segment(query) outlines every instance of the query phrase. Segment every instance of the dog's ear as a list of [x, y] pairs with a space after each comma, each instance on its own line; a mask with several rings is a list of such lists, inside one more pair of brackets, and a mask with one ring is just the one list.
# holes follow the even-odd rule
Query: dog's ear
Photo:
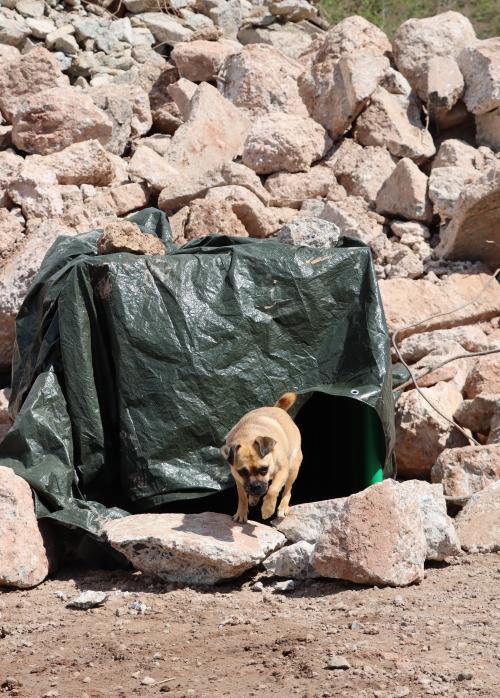
[[273, 438], [266, 436], [260, 436], [255, 439], [254, 443], [254, 447], [257, 452], [260, 456], [262, 458], [272, 451], [276, 443], [276, 442]]
[[235, 455], [235, 454], [237, 447], [225, 444], [220, 449], [221, 453], [226, 460], [227, 460], [230, 465], [234, 465]]

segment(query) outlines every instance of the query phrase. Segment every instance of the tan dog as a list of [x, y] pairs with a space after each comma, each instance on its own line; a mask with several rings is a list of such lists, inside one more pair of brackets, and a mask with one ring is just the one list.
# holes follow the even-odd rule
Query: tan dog
[[233, 519], [244, 524], [248, 518], [248, 505], [255, 506], [264, 495], [261, 512], [264, 519], [271, 517], [275, 511], [278, 497], [283, 487], [285, 488], [278, 510], [278, 517], [287, 516], [292, 486], [298, 474], [302, 459], [300, 431], [287, 412], [296, 400], [296, 393], [286, 393], [277, 402], [274, 407], [262, 407], [249, 412], [231, 429], [220, 451], [230, 464], [232, 474], [236, 482], [238, 494], [238, 509]]

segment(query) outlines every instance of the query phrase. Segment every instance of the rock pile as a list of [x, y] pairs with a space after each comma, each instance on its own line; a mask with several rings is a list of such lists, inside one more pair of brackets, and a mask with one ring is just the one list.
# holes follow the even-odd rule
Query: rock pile
[[[401, 352], [418, 376], [422, 390], [436, 407], [472, 433], [482, 446], [474, 448], [409, 385], [397, 405], [397, 453], [401, 477], [430, 479], [442, 485], [447, 499], [468, 504], [461, 517], [467, 550], [491, 548], [491, 542], [474, 542], [467, 524], [475, 511], [488, 522], [498, 497], [500, 426], [500, 379], [498, 353], [439, 366], [448, 357], [500, 347], [500, 287], [495, 279], [474, 303], [500, 261], [498, 214], [500, 203], [500, 38], [479, 41], [470, 22], [456, 11], [402, 23], [391, 43], [380, 29], [357, 15], [329, 28], [308, 0], [125, 0], [116, 11], [112, 1], [4, 0], [0, 12], [0, 373], [10, 370], [16, 314], [45, 253], [57, 236], [104, 228], [100, 251], [162, 252], [145, 244], [137, 230], [112, 227], [119, 219], [150, 204], [167, 212], [177, 245], [209, 232], [280, 240], [290, 244], [333, 246], [341, 235], [355, 236], [371, 247], [390, 330], [434, 314], [427, 322], [401, 332]], [[286, 533], [300, 518], [299, 509], [280, 527], [293, 544], [274, 553], [265, 563], [273, 573], [302, 577], [320, 573], [369, 583], [406, 584], [422, 578], [424, 559], [441, 559], [457, 548], [437, 485], [385, 483], [346, 499], [311, 505], [301, 533]], [[386, 518], [366, 536], [355, 527], [367, 508], [388, 512]], [[382, 538], [391, 567], [370, 554]], [[1, 394], [0, 434], [9, 426], [5, 395]], [[266, 544], [251, 560], [263, 559], [273, 547]], [[397, 565], [397, 555], [405, 554], [405, 565]]]

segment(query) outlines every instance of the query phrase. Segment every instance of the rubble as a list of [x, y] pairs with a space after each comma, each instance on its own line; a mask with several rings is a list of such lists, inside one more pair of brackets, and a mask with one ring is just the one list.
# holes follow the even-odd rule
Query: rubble
[[449, 448], [443, 451], [437, 459], [431, 470], [431, 480], [435, 483], [442, 483], [445, 496], [455, 499], [465, 499], [482, 490], [495, 481], [500, 479], [500, 446], [492, 444], [481, 446], [467, 446], [460, 448]]
[[161, 240], [154, 235], [143, 233], [139, 227], [130, 221], [111, 221], [105, 225], [101, 234], [97, 240], [97, 250], [100, 255], [111, 254], [121, 252], [129, 252], [135, 254], [158, 255], [165, 255], [166, 249]]
[[500, 550], [500, 481], [491, 484], [485, 489], [473, 495], [459, 514], [456, 519], [457, 532], [464, 550], [472, 553], [483, 552], [496, 552]]

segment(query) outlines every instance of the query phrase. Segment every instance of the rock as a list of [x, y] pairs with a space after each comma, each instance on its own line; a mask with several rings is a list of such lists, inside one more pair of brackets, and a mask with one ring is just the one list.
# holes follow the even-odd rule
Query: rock
[[0, 153], [0, 206], [11, 208], [12, 204], [7, 192], [11, 182], [22, 169], [24, 162], [23, 158], [17, 155], [12, 151], [4, 151]]
[[375, 56], [389, 55], [393, 49], [386, 35], [377, 27], [364, 18], [356, 15], [348, 17], [335, 25], [322, 35], [314, 51], [310, 55], [310, 59], [313, 63], [318, 65], [322, 63], [329, 64], [324, 66], [325, 73], [330, 68], [331, 64], [345, 55], [355, 54], [359, 51], [368, 52]]
[[450, 448], [443, 451], [433, 466], [431, 473], [431, 482], [442, 482], [445, 495], [453, 499], [467, 498], [484, 489], [492, 483], [500, 479], [500, 446], [494, 444], [481, 446], [467, 446], [460, 448]]
[[[452, 274], [438, 283], [420, 279], [417, 283], [404, 279], [380, 280], [379, 286], [382, 297], [386, 318], [390, 332], [407, 324], [423, 320], [430, 315], [439, 315], [454, 310], [451, 314], [429, 319], [415, 327], [406, 329], [398, 334], [400, 340], [407, 336], [437, 329], [451, 328], [485, 321], [500, 314], [500, 286], [490, 281], [491, 276], [482, 274]], [[475, 298], [482, 290], [489, 283], [478, 302], [461, 308], [466, 302]]]
[[67, 608], [72, 608], [80, 610], [86, 610], [103, 605], [109, 599], [109, 594], [101, 591], [92, 591], [88, 590], [88, 591], [83, 592], [76, 597], [69, 601], [66, 605]]
[[395, 237], [406, 241], [410, 235], [413, 240], [428, 240], [430, 236], [429, 228], [425, 225], [421, 223], [413, 221], [399, 221], [395, 220], [390, 222], [391, 231]]
[[184, 78], [182, 78], [168, 86], [167, 91], [176, 105], [182, 119], [184, 120], [189, 117], [191, 106], [191, 100], [195, 93], [197, 88], [196, 84]]
[[454, 420], [462, 426], [469, 429], [473, 432], [485, 434], [490, 430], [493, 417], [500, 414], [500, 394], [486, 394], [477, 395], [472, 399], [464, 400], [454, 414]]
[[244, 187], [232, 185], [211, 188], [206, 195], [205, 200], [230, 204], [234, 213], [244, 226], [248, 234], [253, 237], [263, 238], [275, 232], [296, 212], [286, 208], [265, 207], [261, 200], [252, 192]]
[[0, 586], [4, 586], [24, 589], [33, 587], [41, 583], [47, 575], [49, 570], [49, 563], [42, 536], [38, 527], [34, 509], [32, 492], [27, 482], [19, 477], [9, 468], [0, 466], [0, 535], [2, 542], [2, 554], [0, 558]]
[[328, 657], [325, 668], [329, 670], [343, 670], [350, 669], [351, 665], [348, 660], [341, 656], [332, 654]]
[[436, 57], [456, 58], [460, 52], [462, 48], [475, 41], [475, 32], [469, 20], [460, 13], [449, 11], [434, 16], [422, 19], [409, 19], [400, 26], [396, 32], [393, 43], [394, 60], [399, 71], [404, 75], [423, 102], [427, 102], [428, 94], [427, 75], [430, 61]]
[[173, 16], [159, 12], [149, 12], [137, 15], [143, 23], [146, 28], [150, 30], [157, 42], [173, 47], [178, 43], [188, 41], [192, 37], [193, 32], [185, 26]]
[[[346, 235], [357, 238], [367, 244], [371, 244], [383, 231], [379, 214], [377, 214], [369, 210], [366, 201], [360, 197], [352, 196], [336, 201], [318, 202], [320, 206], [318, 210], [314, 213], [317, 217], [335, 224], [338, 228], [341, 236]], [[303, 215], [308, 215], [305, 211]]]
[[347, 498], [342, 498], [320, 501], [296, 505], [290, 507], [288, 517], [272, 520], [271, 524], [284, 535], [289, 542], [294, 543], [305, 541], [312, 544], [316, 542], [325, 529], [334, 522], [338, 524], [340, 520], [340, 516]]
[[500, 394], [500, 361], [498, 353], [489, 355], [482, 356], [475, 359], [470, 368], [464, 388], [464, 394], [468, 399], [473, 398], [483, 393], [496, 393]]
[[12, 253], [16, 247], [23, 239], [24, 227], [17, 217], [4, 208], [0, 208], [0, 258], [8, 258]]
[[334, 142], [345, 132], [367, 104], [369, 99], [390, 66], [388, 58], [384, 56], [375, 56], [367, 51], [342, 56], [335, 64], [332, 71], [325, 72], [325, 63], [312, 64], [310, 75], [306, 70], [299, 78], [300, 94], [312, 117], [326, 128]]
[[135, 183], [130, 183], [109, 189], [109, 195], [111, 199], [111, 204], [117, 216], [123, 216], [140, 209], [147, 207], [149, 203], [149, 192], [145, 186]]
[[437, 253], [449, 259], [470, 259], [479, 260], [494, 268], [500, 266], [500, 246], [493, 241], [498, 240], [498, 209], [500, 205], [500, 167], [494, 166], [487, 170], [463, 189], [455, 203], [453, 210], [453, 218], [450, 223], [441, 233], [441, 241], [436, 249]]
[[427, 196], [427, 188], [428, 178], [409, 158], [403, 158], [398, 163], [384, 183], [378, 193], [376, 201], [376, 208], [379, 213], [392, 216], [398, 216], [411, 220], [429, 221], [431, 217], [429, 202]]
[[475, 116], [476, 130], [476, 141], [478, 145], [490, 147], [497, 154], [500, 150], [500, 107], [484, 114], [479, 114]]
[[329, 139], [324, 129], [310, 118], [291, 114], [273, 113], [259, 118], [250, 129], [243, 149], [242, 158], [243, 163], [252, 169], [258, 174], [270, 174], [276, 172], [298, 172], [307, 170], [312, 164], [324, 155], [330, 144]]
[[420, 108], [414, 99], [392, 94], [383, 88], [379, 86], [372, 94], [370, 104], [359, 117], [355, 125], [354, 134], [356, 140], [363, 145], [382, 146], [387, 148], [391, 154], [399, 158], [407, 157], [419, 164], [434, 155], [435, 149], [433, 141], [429, 132], [423, 125], [420, 118]]
[[173, 136], [167, 156], [168, 163], [181, 172], [201, 174], [225, 164], [241, 153], [249, 127], [249, 122], [240, 112], [213, 87], [207, 83], [202, 83], [197, 89], [190, 102], [190, 113], [184, 124], [178, 128]]
[[299, 209], [304, 200], [309, 199], [327, 197], [330, 187], [335, 186], [336, 180], [331, 170], [323, 165], [318, 165], [305, 172], [295, 173], [279, 172], [268, 177], [264, 185], [270, 196], [270, 204], [276, 206], [285, 206]]
[[332, 522], [320, 536], [314, 549], [311, 561], [313, 568], [323, 576], [349, 580], [355, 583], [396, 586], [403, 586], [423, 580], [427, 547], [419, 504], [412, 497], [404, 496], [399, 484], [387, 479], [347, 498], [337, 521]]
[[219, 234], [242, 236], [248, 236], [247, 230], [234, 212], [231, 203], [222, 201], [211, 201], [204, 199], [195, 199], [189, 204], [187, 216], [184, 223], [182, 235], [187, 240], [206, 235]]
[[14, 46], [9, 45], [5, 44], [0, 44], [0, 66], [5, 64], [16, 60], [20, 58], [21, 54], [18, 48]]
[[149, 92], [149, 97], [154, 129], [162, 133], [168, 134], [172, 135], [183, 122], [178, 109], [168, 92], [168, 88], [179, 79], [178, 70], [172, 65], [168, 65], [166, 69], [161, 72], [152, 85]]
[[25, 237], [21, 245], [16, 249], [16, 253], [4, 264], [0, 271], [0, 366], [6, 367], [11, 363], [15, 326], [15, 317], [46, 252], [58, 236], [63, 234], [74, 235], [76, 231], [59, 221], [47, 220], [40, 224], [38, 228]]
[[17, 47], [21, 47], [25, 40], [30, 35], [30, 28], [23, 22], [10, 19], [4, 15], [0, 15], [0, 43]]
[[30, 28], [32, 36], [41, 40], [45, 40], [48, 35], [55, 31], [56, 26], [52, 20], [45, 18], [26, 18], [26, 25]]
[[171, 58], [177, 67], [180, 76], [189, 80], [196, 82], [206, 81], [210, 82], [215, 80], [222, 65], [227, 57], [239, 52], [241, 49], [236, 42], [222, 40], [217, 42], [201, 40], [195, 40], [190, 42], [176, 44], [171, 54]]
[[332, 223], [318, 218], [302, 216], [291, 220], [279, 230], [277, 237], [278, 242], [300, 246], [316, 247], [318, 248], [333, 247], [337, 244], [340, 234], [338, 227]]
[[279, 17], [284, 17], [288, 21], [297, 22], [306, 19], [314, 19], [317, 15], [317, 9], [306, 0], [272, 0], [269, 5], [269, 9], [272, 14]]
[[264, 566], [267, 571], [279, 577], [298, 579], [303, 579], [320, 576], [311, 568], [310, 559], [314, 546], [313, 544], [305, 541], [300, 541], [289, 546], [283, 548], [271, 554], [264, 562]]
[[254, 117], [275, 112], [282, 112], [293, 115], [306, 116], [307, 110], [299, 94], [297, 80], [304, 68], [301, 64], [283, 54], [273, 47], [260, 44], [244, 46], [242, 51], [227, 57], [221, 69], [219, 88], [227, 99], [250, 117]]
[[464, 352], [472, 352], [483, 351], [491, 348], [491, 344], [487, 336], [481, 328], [474, 325], [462, 326], [447, 329], [430, 331], [413, 335], [402, 340], [399, 344], [400, 350], [405, 361], [411, 364], [419, 361], [427, 355], [434, 351], [441, 350], [448, 353], [448, 346], [452, 343], [458, 343], [463, 348]]
[[460, 553], [460, 544], [453, 521], [447, 514], [446, 501], [443, 494], [443, 486], [439, 484], [432, 484], [419, 480], [411, 480], [401, 483], [400, 487], [404, 495], [417, 502], [421, 513], [424, 533], [427, 545], [426, 560], [442, 561], [447, 557], [456, 555]]
[[445, 167], [433, 167], [429, 179], [429, 197], [433, 203], [434, 213], [439, 214], [442, 220], [450, 219], [454, 214], [454, 209], [460, 195], [465, 188], [472, 182], [480, 176], [480, 172], [476, 170], [466, 169], [456, 166], [447, 166]]
[[165, 255], [166, 251], [165, 246], [161, 240], [153, 234], [143, 233], [137, 224], [130, 221], [111, 221], [105, 225], [101, 234], [97, 240], [97, 250], [100, 255], [111, 254], [119, 252], [127, 252], [135, 254], [156, 255]]
[[40, 165], [53, 171], [59, 184], [92, 184], [96, 186], [105, 186], [111, 184], [114, 178], [114, 169], [106, 151], [97, 140], [89, 140], [73, 144], [60, 151], [44, 157], [33, 156], [29, 161]]
[[239, 31], [237, 37], [239, 42], [244, 45], [253, 44], [267, 44], [277, 49], [290, 58], [297, 59], [310, 48], [313, 40], [312, 36], [302, 28], [294, 24], [279, 24], [275, 23], [267, 27], [247, 25], [242, 26]]
[[464, 100], [469, 111], [475, 114], [484, 114], [500, 107], [500, 37], [496, 37], [483, 41], [467, 42], [459, 54], [457, 59], [465, 82], [465, 93]]
[[426, 88], [428, 109], [431, 116], [439, 115], [440, 111], [450, 111], [462, 96], [464, 91], [464, 81], [456, 60], [450, 56], [435, 56], [429, 60], [427, 68], [427, 84]]
[[91, 98], [72, 88], [59, 87], [42, 91], [26, 99], [14, 117], [12, 139], [17, 148], [26, 152], [44, 155], [59, 151], [74, 143], [95, 139], [105, 146], [112, 137], [112, 124], [106, 114], [95, 106]]
[[268, 554], [283, 546], [285, 539], [283, 535], [267, 526], [253, 522], [242, 525], [235, 524], [229, 516], [210, 512], [199, 514], [151, 514], [135, 515], [108, 522], [103, 529], [112, 546], [126, 556], [137, 569], [169, 581], [191, 584], [213, 585], [223, 580], [237, 577], [262, 562]]
[[[398, 463], [398, 475], [404, 478], [425, 478], [429, 476], [432, 467], [438, 457], [444, 449], [462, 446], [466, 443], [465, 437], [433, 409], [416, 390], [412, 389], [402, 394], [396, 406], [396, 455]], [[463, 400], [460, 392], [452, 383], [441, 382], [429, 388], [421, 388], [423, 394], [445, 415], [450, 419]]]
[[0, 108], [4, 117], [11, 123], [17, 110], [27, 98], [38, 93], [43, 90], [55, 87], [64, 87], [70, 84], [68, 77], [62, 73], [56, 60], [51, 53], [42, 47], [36, 47], [27, 54], [21, 56], [17, 59], [0, 65]]
[[432, 163], [432, 168], [456, 167], [473, 171], [481, 169], [484, 165], [482, 156], [478, 149], [461, 140], [455, 139], [447, 139], [442, 142], [436, 155]]
[[463, 509], [457, 516], [456, 520], [457, 532], [464, 550], [470, 553], [487, 552], [498, 552], [500, 548], [500, 482], [496, 482], [484, 490], [472, 496]]
[[21, 207], [25, 219], [36, 218], [42, 219], [60, 216], [64, 209], [64, 204], [56, 176], [53, 170], [41, 165], [32, 164], [29, 160], [24, 162], [22, 169], [11, 181], [8, 188], [9, 199]]
[[346, 138], [332, 156], [324, 163], [332, 169], [338, 180], [350, 195], [363, 197], [370, 204], [374, 205], [378, 194], [383, 184], [391, 174], [396, 166], [394, 159], [386, 148], [374, 146], [362, 147], [352, 139]]
[[140, 179], [148, 182], [155, 191], [160, 191], [172, 181], [178, 180], [183, 181], [176, 169], [170, 165], [166, 159], [158, 154], [150, 148], [146, 146], [140, 146], [129, 161], [128, 172], [131, 177]]
[[414, 279], [418, 279], [423, 275], [424, 269], [423, 261], [408, 247], [395, 243], [391, 247], [390, 253], [385, 256], [384, 263], [386, 265], [386, 274], [387, 278], [394, 278], [398, 277]]

